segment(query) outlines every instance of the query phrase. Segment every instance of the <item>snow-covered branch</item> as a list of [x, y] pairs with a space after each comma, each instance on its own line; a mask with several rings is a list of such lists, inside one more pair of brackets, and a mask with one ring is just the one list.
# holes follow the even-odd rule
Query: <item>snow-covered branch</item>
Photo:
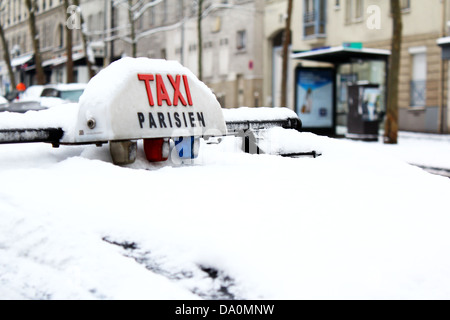
[[138, 10], [140, 11], [135, 12], [133, 18], [134, 22], [135, 21], [141, 17], [145, 12], [147, 10], [165, 1], [166, 0], [154, 0], [156, 1], [149, 2], [147, 3]]
[[[193, 17], [186, 16], [183, 19], [172, 24], [153, 28], [143, 32], [137, 33], [135, 39], [130, 38], [130, 34], [126, 35], [116, 35], [105, 37], [103, 41], [108, 42], [120, 39], [130, 44], [136, 43], [141, 39], [160, 32], [170, 31], [179, 28]], [[145, 12], [145, 11], [158, 5], [164, 2], [166, 0], [155, 0], [142, 5], [144, 1], [142, 0], [130, 7], [127, 0], [114, 0], [113, 5], [116, 7], [122, 6], [125, 10], [139, 10], [133, 14], [133, 21], [135, 21], [141, 17]], [[203, 19], [218, 10], [237, 10], [242, 11], [255, 12], [255, 8], [246, 8], [242, 5], [228, 4], [213, 4], [203, 11], [202, 18]], [[89, 35], [102, 35], [109, 34], [112, 32], [121, 31], [130, 28], [130, 24], [125, 24], [120, 26], [102, 31], [95, 31], [86, 33]]]
[[182, 19], [184, 20], [175, 23], [171, 25], [163, 26], [156, 28], [154, 28], [138, 34], [136, 38], [136, 40], [138, 40], [159, 32], [170, 31], [179, 28], [185, 23], [187, 19]]

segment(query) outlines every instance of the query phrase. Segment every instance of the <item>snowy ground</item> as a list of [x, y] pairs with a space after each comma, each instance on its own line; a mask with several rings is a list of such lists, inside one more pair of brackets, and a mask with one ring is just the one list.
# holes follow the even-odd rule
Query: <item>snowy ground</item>
[[398, 146], [330, 139], [306, 133], [274, 129], [269, 133], [273, 150], [312, 149], [323, 152], [320, 158], [286, 158], [270, 155], [247, 155], [238, 150], [239, 142], [229, 137], [219, 144], [202, 144], [200, 158], [191, 163], [148, 164], [140, 150], [137, 163], [127, 167], [114, 166], [111, 162], [108, 147], [82, 146], [53, 149], [47, 144], [0, 145], [0, 299], [450, 299], [450, 214], [448, 207], [450, 180], [427, 172], [407, 163], [450, 168], [450, 140], [448, 136], [402, 134]]
[[450, 135], [445, 135], [427, 134], [419, 133], [401, 132], [399, 136], [400, 143], [396, 146], [377, 145], [377, 147], [381, 147], [386, 149], [394, 155], [401, 159], [405, 160], [406, 162], [427, 168], [434, 169], [443, 169], [443, 174], [448, 174], [450, 170]]

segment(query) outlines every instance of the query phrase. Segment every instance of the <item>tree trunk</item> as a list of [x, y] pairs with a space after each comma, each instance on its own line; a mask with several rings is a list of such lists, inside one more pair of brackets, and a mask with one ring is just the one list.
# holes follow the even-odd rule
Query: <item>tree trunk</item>
[[10, 53], [8, 44], [5, 37], [3, 27], [1, 23], [0, 25], [0, 35], [4, 51], [4, 58], [6, 65], [8, 69], [8, 73], [10, 78], [11, 86], [11, 90], [15, 90], [16, 88], [16, 82], [14, 73], [11, 64]]
[[28, 11], [29, 16], [28, 23], [29, 21], [29, 26], [34, 53], [36, 72], [36, 80], [38, 85], [44, 85], [46, 81], [44, 71], [42, 65], [42, 61], [40, 49], [40, 42], [39, 35], [36, 28], [36, 20], [35, 16], [36, 8], [36, 0], [24, 0]]
[[[95, 71], [93, 67], [93, 64], [89, 58], [88, 49], [88, 41], [87, 36], [85, 32], [85, 24], [84, 17], [80, 9], [79, 14], [79, 16], [81, 28], [80, 31], [83, 49], [85, 55], [86, 63], [88, 70], [89, 74], [89, 78], [93, 78], [95, 75]], [[78, 7], [80, 7], [80, 1], [78, 0], [74, 0], [74, 5]]]
[[398, 92], [399, 82], [400, 64], [402, 40], [402, 16], [400, 4], [400, 0], [390, 0], [393, 20], [393, 31], [391, 49], [391, 55], [390, 60], [387, 91], [388, 89], [387, 105], [385, 127], [385, 134], [384, 141], [388, 144], [397, 144], [398, 140]]
[[289, 46], [291, 42], [291, 21], [293, 6], [293, 0], [288, 0], [288, 6], [286, 22], [285, 29], [283, 36], [283, 49], [282, 66], [281, 89], [281, 96], [280, 107], [287, 107], [287, 90], [288, 72], [289, 50]]
[[198, 0], [198, 17], [197, 21], [198, 41], [198, 77], [202, 82], [203, 74], [203, 68], [202, 59], [203, 49], [202, 30], [202, 26], [203, 0]]
[[128, 0], [128, 6], [129, 6], [128, 10], [128, 14], [129, 22], [131, 27], [131, 31], [132, 51], [132, 57], [135, 58], [137, 57], [137, 51], [136, 34], [134, 18], [134, 13], [132, 9], [131, 9], [133, 5], [133, 0]]
[[[74, 74], [73, 69], [74, 65], [73, 60], [73, 33], [72, 28], [66, 27], [66, 54], [67, 58], [66, 67], [66, 82], [69, 83], [73, 83], [74, 81]], [[70, 13], [68, 13], [68, 9], [70, 5], [69, 0], [64, 0], [64, 9], [67, 15], [66, 20], [70, 18]]]

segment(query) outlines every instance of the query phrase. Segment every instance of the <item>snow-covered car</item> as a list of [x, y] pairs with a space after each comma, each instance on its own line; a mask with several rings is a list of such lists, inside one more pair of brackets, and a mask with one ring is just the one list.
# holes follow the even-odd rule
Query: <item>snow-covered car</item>
[[10, 102], [9, 97], [14, 97], [15, 93], [13, 92], [11, 93], [10, 93], [8, 98], [6, 98], [2, 96], [0, 96], [0, 112], [5, 112], [24, 113], [28, 111], [34, 110], [35, 111], [41, 110], [46, 108], [42, 107], [40, 102], [38, 101], [20, 101], [13, 99]]
[[43, 106], [42, 106], [40, 102], [38, 101], [14, 101], [4, 104], [0, 104], [0, 112], [8, 112], [21, 113], [25, 113], [29, 111], [38, 111], [43, 110], [48, 108]]
[[28, 87], [22, 94], [20, 97], [20, 100], [27, 101], [36, 101], [40, 99], [44, 86], [42, 85], [35, 85]]
[[39, 85], [30, 86], [27, 90], [18, 96], [18, 98], [11, 101], [6, 100], [4, 104], [0, 99], [0, 112], [5, 112], [24, 113], [28, 111], [38, 111], [54, 107], [62, 104], [71, 103], [76, 103], [86, 88], [86, 84], [76, 83], [72, 84], [61, 84]]
[[78, 83], [74, 83], [72, 84], [60, 84], [40, 85], [30, 86], [22, 95], [19, 100], [20, 102], [25, 103], [29, 103], [38, 101], [44, 109], [53, 107], [60, 104], [78, 102], [79, 98], [83, 93], [86, 87], [86, 84]]
[[79, 98], [83, 93], [86, 87], [86, 84], [73, 83], [75, 84], [65, 84], [51, 85], [47, 85], [42, 88], [42, 91], [40, 96], [41, 98], [45, 97], [58, 98], [65, 101], [74, 102], [78, 102]]

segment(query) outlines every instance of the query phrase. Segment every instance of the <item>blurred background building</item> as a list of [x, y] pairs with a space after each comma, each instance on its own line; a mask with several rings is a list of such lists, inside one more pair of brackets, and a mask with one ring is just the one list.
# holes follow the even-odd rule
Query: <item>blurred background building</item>
[[[288, 0], [91, 0], [80, 2], [81, 11], [85, 24], [83, 30], [87, 36], [89, 46], [87, 55], [83, 49], [80, 29], [73, 29], [74, 82], [88, 82], [87, 58], [93, 60], [95, 72], [126, 55], [177, 60], [197, 74], [214, 92], [223, 107], [258, 106], [280, 106], [283, 32], [286, 24]], [[399, 112], [399, 129], [424, 132], [448, 132], [450, 127], [448, 104], [448, 62], [441, 55], [445, 46], [449, 27], [449, 0], [401, 0], [403, 24], [403, 43], [401, 57]], [[314, 60], [314, 55], [304, 60], [302, 54], [314, 50], [341, 47], [363, 50], [391, 49], [392, 19], [389, 1], [369, 0], [294, 0], [292, 16], [287, 96], [287, 106], [300, 113], [298, 97], [298, 68], [321, 67], [328, 65]], [[66, 82], [66, 28], [68, 17], [62, 0], [38, 0], [36, 14], [43, 65], [48, 83]], [[28, 86], [35, 83], [34, 55], [28, 24], [28, 15], [24, 0], [1, 0], [0, 19], [9, 48], [11, 63], [17, 78]], [[335, 71], [333, 98], [335, 105], [335, 125], [346, 125], [346, 116], [349, 112], [347, 86], [352, 83], [369, 83], [378, 85], [380, 90], [380, 108], [384, 109], [388, 66], [383, 60], [365, 60], [356, 55], [341, 63], [328, 63]], [[2, 94], [11, 89], [7, 69], [3, 57], [4, 49], [1, 45], [0, 84]], [[202, 1], [201, 18], [201, 44], [198, 35], [199, 1]]]

